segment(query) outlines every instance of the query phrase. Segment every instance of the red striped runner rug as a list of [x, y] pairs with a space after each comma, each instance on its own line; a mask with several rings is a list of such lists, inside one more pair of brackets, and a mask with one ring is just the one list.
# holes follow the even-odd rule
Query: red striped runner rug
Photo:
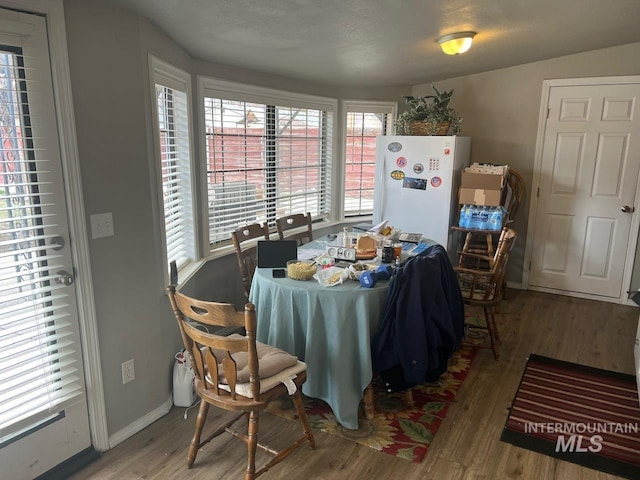
[[640, 407], [635, 376], [584, 366], [531, 354], [509, 413], [501, 438], [505, 442], [597, 470], [628, 478], [640, 479]]

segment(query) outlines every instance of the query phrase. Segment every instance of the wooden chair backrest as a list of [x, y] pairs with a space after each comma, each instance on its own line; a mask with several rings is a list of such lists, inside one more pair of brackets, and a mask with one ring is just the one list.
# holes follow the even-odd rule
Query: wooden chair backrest
[[[256, 346], [256, 319], [254, 306], [248, 302], [243, 311], [238, 312], [232, 304], [197, 300], [177, 292], [174, 285], [170, 285], [167, 290], [183, 341], [185, 348], [189, 355], [196, 378], [196, 385], [200, 385], [212, 397], [218, 397], [220, 404], [223, 408], [233, 409], [232, 405], [224, 405], [238, 401], [236, 391], [238, 368], [231, 355], [237, 352], [247, 352], [250, 388], [255, 402], [260, 402], [260, 382], [258, 372], [258, 360]], [[245, 327], [246, 335], [241, 338], [216, 335], [206, 331], [206, 326], [227, 327]], [[223, 372], [231, 391], [230, 393], [220, 388], [220, 378]], [[219, 368], [220, 363], [224, 367], [222, 372]], [[246, 397], [241, 400], [246, 405]]]
[[[469, 297], [478, 301], [493, 302], [499, 301], [502, 290], [509, 254], [514, 244], [517, 235], [515, 230], [504, 226], [501, 232], [495, 254], [489, 263], [487, 269], [479, 269], [460, 266], [454, 268], [460, 277], [466, 279], [464, 283], [470, 292]], [[476, 294], [482, 295], [482, 299], [477, 298]], [[485, 257], [489, 259], [492, 257]]]
[[[495, 267], [498, 257], [505, 253], [500, 249], [506, 247], [511, 249], [515, 238], [515, 231], [505, 226], [501, 229], [497, 244], [495, 248], [492, 247], [492, 252], [484, 245], [480, 241], [473, 244], [469, 241], [471, 233], [467, 233], [464, 246], [462, 250], [458, 252], [459, 257], [458, 266], [473, 269], [480, 269], [492, 271]], [[493, 245], [492, 235], [498, 233], [493, 231], [486, 231], [485, 235], [480, 235], [481, 239], [485, 239]], [[483, 247], [486, 251], [478, 253], [479, 249], [478, 246]], [[507, 243], [503, 243], [506, 239]], [[480, 231], [475, 233], [481, 233]]]
[[518, 172], [512, 169], [509, 169], [506, 180], [507, 186], [504, 190], [504, 197], [502, 203], [507, 213], [507, 222], [513, 222], [525, 196], [526, 188], [523, 177]]
[[244, 243], [253, 240], [260, 239], [269, 240], [269, 230], [266, 223], [261, 224], [255, 223], [239, 227], [231, 234], [239, 268], [241, 275], [246, 297], [248, 298], [257, 262], [257, 246], [255, 242], [250, 244]]
[[492, 268], [493, 278], [493, 282], [495, 282], [498, 287], [501, 287], [503, 282], [506, 271], [506, 268], [510, 252], [512, 250], [517, 234], [515, 230], [511, 228], [504, 227], [501, 232], [496, 251]]
[[[308, 211], [306, 214], [293, 214], [276, 219], [276, 228], [280, 239], [294, 239], [298, 241], [299, 245], [313, 241], [312, 223], [312, 219], [311, 215]], [[307, 229], [293, 234], [289, 234], [285, 236], [285, 232], [289, 230], [295, 229], [305, 227]]]

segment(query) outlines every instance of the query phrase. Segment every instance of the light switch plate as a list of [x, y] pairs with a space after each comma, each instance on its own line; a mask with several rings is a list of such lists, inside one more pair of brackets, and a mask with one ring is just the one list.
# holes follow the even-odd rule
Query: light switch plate
[[92, 239], [95, 239], [104, 237], [113, 236], [114, 234], [113, 220], [111, 211], [106, 213], [94, 214], [90, 216]]

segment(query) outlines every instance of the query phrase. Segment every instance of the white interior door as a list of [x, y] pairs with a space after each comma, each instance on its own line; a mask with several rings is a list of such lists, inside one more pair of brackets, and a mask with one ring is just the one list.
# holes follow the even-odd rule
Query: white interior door
[[79, 332], [78, 317], [62, 167], [47, 40], [46, 21], [43, 17], [0, 9], [0, 466], [2, 479], [32, 479], [91, 446]]
[[548, 114], [543, 140], [541, 166], [529, 278], [529, 286], [619, 299], [621, 293], [640, 163], [640, 116], [638, 111], [640, 96], [640, 84], [552, 86], [549, 93]]
[[634, 353], [635, 368], [637, 387], [640, 401], [640, 320], [638, 324], [636, 336], [635, 340]]

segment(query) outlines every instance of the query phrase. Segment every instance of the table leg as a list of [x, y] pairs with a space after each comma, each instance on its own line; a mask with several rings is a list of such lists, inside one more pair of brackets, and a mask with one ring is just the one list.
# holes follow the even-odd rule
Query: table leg
[[375, 408], [375, 402], [373, 385], [371, 382], [366, 388], [364, 392], [363, 398], [364, 410], [366, 419], [370, 420], [374, 418]]

